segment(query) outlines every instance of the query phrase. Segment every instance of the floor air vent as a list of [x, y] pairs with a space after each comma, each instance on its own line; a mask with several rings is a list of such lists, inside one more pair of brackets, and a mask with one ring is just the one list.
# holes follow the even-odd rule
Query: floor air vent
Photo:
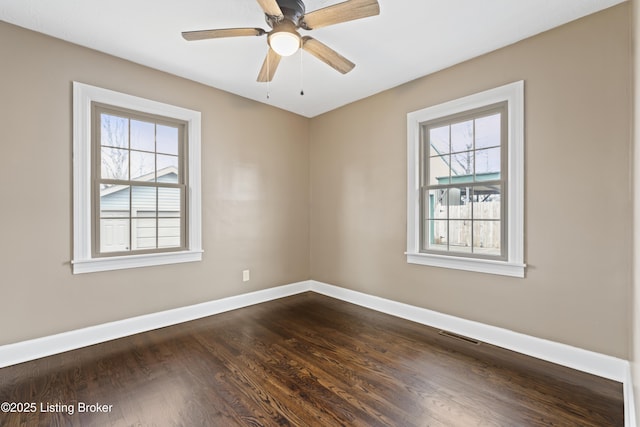
[[440, 335], [451, 338], [459, 340], [475, 345], [480, 345], [482, 342], [474, 339], [447, 331], [441, 330], [439, 332]]

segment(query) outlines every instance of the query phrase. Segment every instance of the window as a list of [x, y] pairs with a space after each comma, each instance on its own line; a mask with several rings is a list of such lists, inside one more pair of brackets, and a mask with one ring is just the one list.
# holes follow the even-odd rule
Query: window
[[152, 116], [141, 115], [136, 113], [112, 108], [94, 103], [92, 120], [93, 132], [92, 150], [93, 158], [93, 186], [92, 191], [94, 210], [92, 229], [95, 237], [93, 251], [95, 257], [121, 254], [166, 251], [186, 248], [185, 224], [186, 206], [184, 176], [186, 166], [184, 159], [185, 122]]
[[505, 125], [507, 120], [506, 103], [421, 124], [421, 190], [420, 209], [422, 216], [420, 224], [421, 252], [459, 254], [481, 258], [504, 259], [506, 246], [502, 239], [505, 235], [504, 224], [504, 199], [506, 183], [501, 170], [507, 154]]
[[524, 277], [523, 244], [523, 81], [512, 84], [414, 112], [408, 114], [408, 201], [407, 262], [418, 264]]
[[74, 82], [74, 250], [73, 273], [80, 273], [201, 260], [200, 177], [200, 113], [169, 105]]

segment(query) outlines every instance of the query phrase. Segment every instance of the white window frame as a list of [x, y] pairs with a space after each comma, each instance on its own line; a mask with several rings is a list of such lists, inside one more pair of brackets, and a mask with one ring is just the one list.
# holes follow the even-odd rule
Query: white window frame
[[[126, 94], [73, 81], [73, 180], [74, 244], [72, 266], [74, 274], [198, 261], [202, 261], [201, 214], [201, 166], [200, 162], [201, 144], [201, 113], [196, 111]], [[129, 255], [109, 257], [92, 257], [92, 238], [91, 157], [92, 116], [91, 111], [93, 102], [104, 104], [141, 112], [183, 120], [187, 123], [187, 149], [188, 173], [186, 178], [187, 190], [187, 234], [188, 248], [180, 251]]]
[[[499, 87], [419, 110], [407, 114], [407, 169], [408, 173], [407, 186], [407, 249], [406, 254], [408, 263], [478, 272], [523, 278], [525, 273], [524, 254], [524, 81], [519, 81]], [[507, 101], [507, 157], [508, 168], [507, 175], [507, 259], [503, 261], [469, 257], [459, 254], [454, 255], [426, 253], [420, 251], [420, 154], [421, 134], [420, 129], [423, 123], [498, 103]]]

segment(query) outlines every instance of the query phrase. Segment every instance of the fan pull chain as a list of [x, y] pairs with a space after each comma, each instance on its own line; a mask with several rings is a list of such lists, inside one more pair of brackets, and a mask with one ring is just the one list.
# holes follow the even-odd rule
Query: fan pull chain
[[271, 56], [269, 51], [266, 58], [267, 66], [267, 93], [266, 98], [269, 99], [270, 99], [270, 55]]
[[303, 78], [303, 62], [302, 49], [299, 49], [300, 61], [300, 89], [301, 87], [300, 94], [302, 96], [304, 96], [303, 83], [304, 83]]

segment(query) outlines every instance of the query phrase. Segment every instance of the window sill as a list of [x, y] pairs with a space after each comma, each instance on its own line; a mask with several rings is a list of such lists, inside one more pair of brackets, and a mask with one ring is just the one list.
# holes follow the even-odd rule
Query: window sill
[[116, 270], [170, 264], [201, 261], [203, 251], [198, 251], [192, 250], [190, 251], [172, 252], [122, 256], [76, 260], [72, 260], [73, 274], [78, 274], [94, 272]]
[[524, 278], [526, 264], [512, 263], [505, 261], [498, 261], [482, 259], [468, 258], [442, 255], [418, 253], [410, 253], [406, 253], [408, 263], [469, 271], [500, 275], [522, 278]]

